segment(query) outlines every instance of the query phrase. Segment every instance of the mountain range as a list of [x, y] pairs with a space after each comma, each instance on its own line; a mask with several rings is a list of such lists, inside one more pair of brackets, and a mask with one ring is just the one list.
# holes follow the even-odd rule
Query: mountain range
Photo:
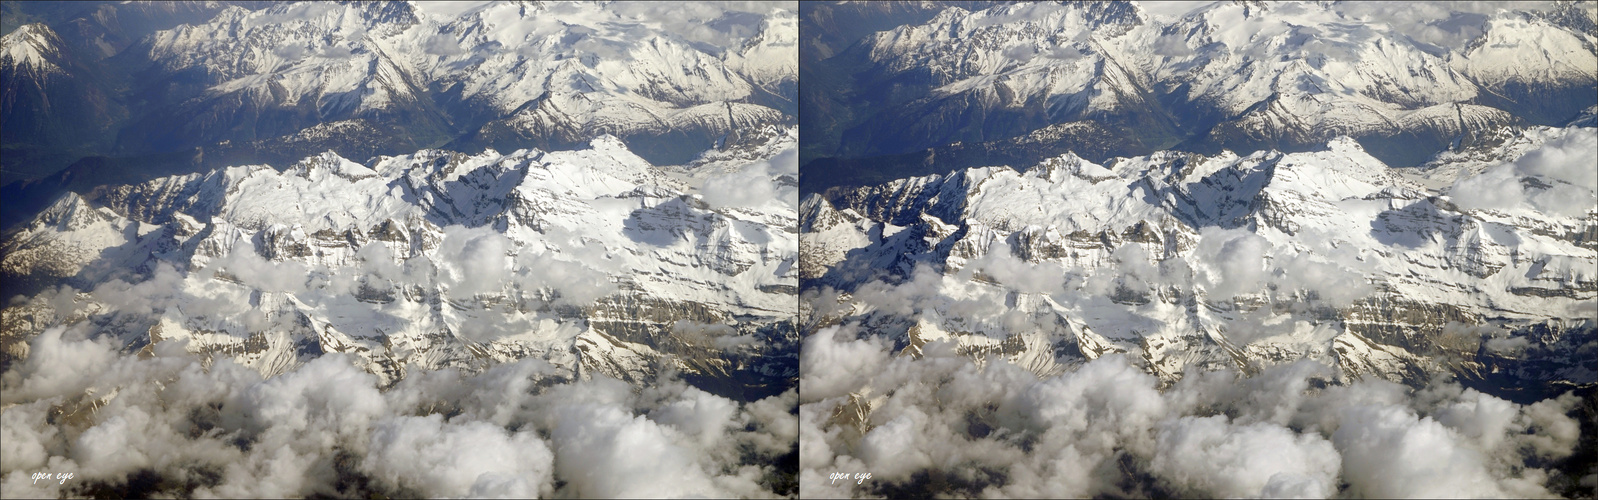
[[[960, 351], [976, 358], [1001, 357], [1046, 377], [1107, 354], [1123, 353], [1168, 383], [1196, 370], [1236, 369], [1249, 373], [1281, 362], [1309, 359], [1340, 367], [1345, 377], [1389, 380], [1419, 387], [1439, 377], [1454, 377], [1505, 397], [1535, 400], [1598, 384], [1590, 353], [1598, 334], [1598, 210], [1590, 155], [1598, 146], [1594, 127], [1536, 127], [1519, 132], [1505, 126], [1492, 141], [1440, 154], [1420, 168], [1389, 167], [1345, 135], [1312, 152], [1203, 155], [1172, 150], [1097, 164], [1067, 152], [1021, 171], [1004, 166], [964, 169], [806, 197], [801, 208], [801, 280], [806, 293], [805, 332], [856, 321], [889, 338], [907, 356], [934, 339], [955, 342]], [[1510, 194], [1484, 203], [1483, 190]]]
[[945, 5], [930, 3], [802, 5], [801, 23], [814, 50], [801, 51], [801, 72], [806, 79], [837, 90], [806, 94], [802, 164], [810, 174], [805, 193], [940, 172], [948, 168], [1005, 164], [1025, 166], [1068, 151], [1095, 162], [1171, 149], [1202, 153], [1309, 150], [1346, 135], [1389, 166], [1414, 167], [1457, 141], [1496, 131], [1499, 126], [1564, 126], [1598, 102], [1592, 88], [1598, 81], [1598, 15], [1589, 3], [1561, 2], [1553, 6], [1401, 12], [1377, 5], [1346, 2], [1213, 2], [1180, 15], [1154, 14], [1135, 2], [1090, 2]]
[[[536, 356], [577, 375], [594, 372], [641, 384], [667, 369], [736, 400], [755, 400], [791, 388], [797, 365], [795, 310], [797, 259], [794, 172], [765, 161], [795, 147], [794, 129], [772, 127], [705, 153], [688, 166], [656, 167], [630, 151], [620, 139], [604, 135], [582, 150], [548, 152], [532, 149], [473, 155], [433, 149], [357, 163], [328, 150], [279, 171], [265, 165], [241, 166], [65, 195], [29, 222], [6, 233], [2, 263], [8, 295], [30, 297], [6, 307], [4, 363], [27, 356], [29, 339], [52, 327], [90, 322], [132, 354], [166, 339], [187, 339], [193, 352], [227, 355], [267, 376], [284, 373], [328, 352], [352, 353], [387, 385], [411, 371], [452, 367], [475, 372], [499, 363]], [[727, 179], [766, 183], [772, 196], [754, 201], [727, 197], [715, 186]]]
[[[598, 133], [614, 135], [655, 164], [684, 164], [731, 132], [794, 123], [796, 17], [777, 5], [756, 5], [758, 12], [711, 7], [662, 18], [648, 5], [534, 2], [451, 4], [419, 2], [187, 3], [166, 5], [170, 26], [151, 26], [139, 16], [166, 3], [106, 4], [52, 24], [38, 22], [19, 27], [4, 37], [0, 69], [7, 87], [0, 115], [5, 121], [7, 197], [27, 202], [12, 205], [6, 225], [18, 223], [65, 191], [82, 191], [105, 182], [140, 182], [157, 177], [251, 163], [286, 165], [328, 149], [357, 160], [434, 148], [464, 151], [579, 148]], [[58, 29], [84, 31], [63, 37]]]

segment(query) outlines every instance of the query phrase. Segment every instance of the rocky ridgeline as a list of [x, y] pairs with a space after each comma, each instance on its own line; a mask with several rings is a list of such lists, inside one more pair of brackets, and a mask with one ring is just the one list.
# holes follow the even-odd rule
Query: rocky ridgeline
[[[792, 132], [772, 128], [707, 154], [700, 163], [665, 169], [648, 164], [612, 137], [597, 138], [589, 149], [555, 152], [532, 150], [471, 155], [432, 150], [356, 163], [330, 153], [314, 156], [280, 172], [266, 166], [243, 166], [97, 190], [87, 197], [69, 193], [31, 222], [6, 235], [3, 268], [9, 279], [34, 287], [6, 309], [6, 364], [27, 355], [27, 340], [49, 327], [81, 325], [112, 337], [132, 353], [164, 339], [188, 339], [189, 350], [229, 356], [268, 375], [280, 374], [326, 352], [354, 353], [388, 384], [412, 371], [455, 367], [474, 372], [497, 363], [535, 356], [579, 374], [597, 373], [641, 383], [670, 368], [719, 393], [751, 398], [781, 392], [797, 375], [795, 311], [797, 224], [792, 205], [778, 200], [750, 206], [710, 205], [691, 187], [731, 169], [719, 163], [751, 163], [792, 147]], [[779, 175], [764, 182], [793, 184]]]
[[[808, 295], [806, 330], [856, 320], [892, 337], [902, 351], [913, 355], [930, 339], [952, 340], [974, 357], [1000, 356], [1043, 373], [1060, 369], [1050, 362], [1092, 359], [1108, 352], [1127, 352], [1168, 382], [1190, 367], [1237, 367], [1249, 373], [1262, 367], [1307, 358], [1341, 366], [1348, 376], [1382, 378], [1419, 385], [1438, 375], [1454, 375], [1514, 392], [1519, 384], [1554, 391], [1598, 382], [1577, 349], [1594, 341], [1598, 259], [1590, 240], [1598, 215], [1542, 213], [1528, 205], [1505, 208], [1463, 207], [1449, 195], [1455, 181], [1486, 172], [1557, 140], [1592, 134], [1592, 128], [1561, 129], [1536, 128], [1502, 134], [1496, 158], [1449, 151], [1421, 169], [1391, 169], [1345, 137], [1316, 151], [1286, 154], [1269, 150], [1245, 156], [1164, 152], [1096, 164], [1066, 153], [1019, 172], [1007, 167], [974, 168], [807, 197], [801, 209], [801, 279]], [[885, 295], [911, 301], [910, 311], [878, 305]], [[1539, 175], [1524, 175], [1526, 186], [1570, 184]], [[1002, 303], [1003, 308], [975, 308], [981, 300]]]

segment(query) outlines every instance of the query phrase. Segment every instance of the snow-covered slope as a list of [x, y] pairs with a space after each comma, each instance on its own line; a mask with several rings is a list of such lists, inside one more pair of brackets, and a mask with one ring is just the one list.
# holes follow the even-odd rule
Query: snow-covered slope
[[0, 39], [0, 118], [5, 124], [0, 133], [7, 146], [6, 158], [0, 162], [6, 168], [5, 181], [37, 174], [41, 158], [62, 150], [79, 150], [101, 145], [109, 140], [104, 136], [121, 112], [119, 106], [111, 101], [98, 69], [84, 62], [74, 50], [66, 45], [60, 35], [44, 24], [22, 25]]
[[61, 40], [52, 30], [41, 24], [27, 24], [0, 38], [0, 68], [13, 78], [24, 77], [39, 79], [45, 75], [62, 71], [60, 65], [52, 60], [59, 57], [58, 53]]
[[1170, 382], [1193, 368], [1236, 368], [1246, 372], [1306, 358], [1341, 366], [1346, 374], [1420, 384], [1441, 373], [1529, 392], [1598, 383], [1591, 356], [1598, 314], [1598, 176], [1591, 168], [1598, 141], [1595, 129], [1540, 127], [1437, 156], [1427, 169], [1391, 169], [1344, 136], [1313, 152], [1201, 155], [1169, 151], [1097, 164], [1066, 153], [1019, 172], [1006, 166], [974, 168], [806, 198], [801, 208], [801, 278], [806, 287], [807, 330], [856, 321], [912, 354], [933, 339], [949, 339], [975, 358], [999, 354], [1042, 375], [1111, 352], [1127, 352], [1153, 373]]
[[925, 23], [903, 25], [862, 38], [855, 47], [823, 63], [854, 78], [856, 90], [836, 93], [853, 113], [843, 113], [836, 150], [815, 153], [846, 158], [910, 153], [928, 149], [1001, 141], [1053, 129], [1054, 154], [1105, 150], [1093, 134], [1071, 131], [1068, 125], [1111, 130], [1121, 138], [1097, 159], [1163, 149], [1181, 143], [1180, 149], [1210, 153], [1265, 149], [1304, 150], [1341, 135], [1352, 136], [1378, 157], [1401, 166], [1415, 165], [1459, 135], [1511, 123], [1562, 124], [1598, 98], [1598, 33], [1591, 29], [1596, 14], [1589, 3], [1564, 3], [1550, 10], [1539, 4], [1476, 12], [1472, 6], [1424, 6], [1408, 12], [1395, 6], [1332, 2], [1213, 2], [1181, 16], [1153, 16], [1135, 2], [1010, 3], [968, 10], [953, 4]]
[[[504, 361], [537, 356], [565, 369], [642, 381], [671, 366], [720, 391], [753, 397], [790, 387], [796, 364], [797, 221], [791, 168], [773, 168], [773, 157], [792, 159], [793, 130], [772, 128], [703, 156], [723, 159], [724, 169], [704, 163], [665, 169], [648, 164], [613, 136], [601, 136], [582, 150], [461, 153], [433, 149], [357, 163], [330, 152], [308, 158], [280, 172], [266, 165], [243, 166], [102, 189], [89, 199], [69, 193], [29, 224], [7, 235], [3, 265], [6, 275], [63, 280], [69, 287], [48, 290], [6, 309], [6, 358], [26, 356], [24, 341], [51, 325], [90, 321], [134, 351], [163, 339], [188, 338], [190, 350], [230, 356], [268, 376], [283, 373], [324, 352], [357, 355], [387, 384], [413, 370], [455, 367], [473, 371]], [[722, 179], [733, 178], [748, 190], [763, 184], [772, 196], [750, 200], [713, 198]]]
[[185, 145], [269, 140], [319, 128], [316, 134], [355, 137], [367, 134], [429, 147], [449, 141], [455, 150], [512, 149], [533, 145], [563, 149], [599, 134], [617, 135], [647, 157], [682, 162], [728, 131], [790, 121], [797, 62], [795, 14], [774, 4], [747, 11], [710, 4], [690, 4], [663, 16], [649, 4], [576, 2], [354, 3], [284, 3], [256, 11], [231, 6], [208, 22], [157, 32], [132, 50], [153, 64], [156, 84], [203, 88], [169, 112], [152, 115], [153, 122], [186, 124], [169, 133], [123, 138], [128, 147], [147, 141]]

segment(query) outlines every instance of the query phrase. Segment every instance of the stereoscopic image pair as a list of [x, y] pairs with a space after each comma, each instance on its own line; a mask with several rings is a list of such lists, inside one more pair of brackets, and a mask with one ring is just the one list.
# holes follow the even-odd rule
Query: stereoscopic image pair
[[510, 2], [4, 1], [0, 14], [0, 494], [5, 498], [774, 498], [1582, 498], [1598, 483], [1598, 2], [982, 1]]

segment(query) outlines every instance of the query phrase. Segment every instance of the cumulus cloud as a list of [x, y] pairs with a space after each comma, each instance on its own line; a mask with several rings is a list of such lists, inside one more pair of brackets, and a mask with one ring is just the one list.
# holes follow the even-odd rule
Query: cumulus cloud
[[559, 414], [554, 432], [554, 441], [562, 459], [559, 464], [559, 471], [572, 482], [577, 493], [586, 497], [634, 497], [654, 495], [676, 497], [716, 491], [707, 473], [689, 458], [687, 451], [673, 441], [661, 425], [615, 406], [589, 405], [574, 405]]
[[289, 292], [304, 291], [309, 271], [307, 266], [295, 260], [269, 261], [252, 251], [244, 250], [231, 252], [210, 262], [214, 272], [221, 272], [224, 278], [231, 278], [243, 284], [268, 292]]
[[1485, 171], [1478, 175], [1462, 179], [1454, 184], [1449, 191], [1450, 196], [1460, 205], [1467, 208], [1488, 209], [1504, 209], [1520, 207], [1525, 201], [1526, 195], [1520, 183], [1512, 164], [1505, 164]]
[[1592, 169], [1593, 151], [1598, 151], [1598, 128], [1572, 128], [1519, 158], [1488, 169], [1479, 174], [1459, 179], [1446, 193], [1455, 203], [1465, 208], [1503, 210], [1530, 210], [1566, 217], [1581, 217], [1598, 208], [1598, 170]]
[[553, 292], [552, 302], [580, 306], [585, 305], [619, 290], [607, 273], [573, 259], [604, 252], [602, 248], [594, 248], [580, 239], [565, 241], [553, 237], [543, 243], [543, 247], [517, 245], [501, 234], [487, 227], [448, 226], [443, 229], [442, 240], [435, 255], [427, 258], [414, 258], [407, 261], [404, 269], [393, 263], [392, 253], [386, 246], [374, 243], [362, 248], [356, 255], [363, 258], [367, 273], [386, 280], [419, 283], [437, 282], [447, 287], [450, 298], [465, 300], [480, 294], [494, 294], [513, 284], [523, 293], [543, 297], [542, 292]]
[[701, 187], [700, 192], [706, 202], [716, 206], [741, 206], [762, 205], [774, 199], [776, 193], [774, 187], [770, 182], [763, 165], [753, 164], [734, 172], [707, 179]]
[[486, 293], [500, 290], [510, 265], [510, 257], [507, 252], [510, 246], [509, 239], [487, 227], [466, 228], [458, 225], [444, 228], [442, 241], [438, 251], [438, 262], [444, 271], [442, 281], [449, 286], [449, 296], [462, 299], [481, 293]]
[[354, 49], [344, 46], [333, 45], [325, 48], [319, 55], [320, 57], [334, 59], [343, 59], [352, 57], [354, 54]]
[[1075, 61], [1084, 57], [1084, 53], [1081, 48], [1074, 45], [1058, 45], [1044, 48], [1046, 49], [1036, 54], [1051, 59], [1063, 61]]
[[756, 207], [775, 202], [783, 204], [792, 209], [798, 208], [798, 193], [796, 184], [788, 185], [778, 183], [776, 179], [785, 176], [797, 178], [797, 149], [788, 147], [768, 160], [757, 161], [745, 165], [737, 170], [705, 179], [699, 189], [699, 193], [708, 204], [723, 207]]
[[[1157, 270], [1147, 264], [1136, 264], [1142, 256], [1126, 246], [1117, 253], [1121, 267], [1154, 284], [1185, 288], [1196, 285], [1206, 291], [1212, 299], [1226, 300], [1242, 295], [1270, 293], [1273, 288], [1284, 298], [1289, 298], [1298, 292], [1310, 292], [1303, 298], [1316, 300], [1328, 305], [1343, 307], [1367, 296], [1375, 290], [1358, 270], [1286, 245], [1275, 245], [1262, 236], [1246, 230], [1209, 227], [1200, 231], [1198, 245], [1186, 261], [1171, 259]], [[1306, 235], [1303, 241], [1312, 247], [1316, 244], [1314, 235]]]
[[1007, 245], [995, 245], [993, 250], [967, 263], [960, 275], [966, 277], [979, 273], [1002, 284], [1009, 289], [1027, 293], [1048, 293], [1063, 290], [1068, 274], [1064, 266], [1051, 262], [1031, 263], [1014, 256]]
[[390, 487], [427, 492], [429, 496], [519, 498], [546, 496], [551, 492], [553, 455], [544, 441], [532, 432], [512, 432], [488, 422], [472, 421], [462, 423], [446, 422], [438, 413], [423, 417], [405, 416], [385, 421], [374, 430], [368, 456], [363, 459], [362, 468]]
[[[159, 479], [152, 494], [237, 497], [364, 496], [492, 497], [657, 495], [770, 497], [784, 473], [775, 458], [791, 451], [797, 438], [796, 391], [747, 404], [697, 390], [669, 375], [644, 390], [604, 377], [578, 381], [537, 358], [501, 365], [473, 377], [451, 369], [416, 373], [388, 389], [347, 355], [328, 354], [270, 379], [227, 358], [190, 354], [186, 342], [170, 340], [154, 344], [151, 356], [120, 356], [109, 344], [89, 338], [90, 327], [81, 325], [47, 332], [31, 341], [32, 355], [3, 375], [5, 407], [0, 413], [1, 489], [6, 497], [125, 494], [135, 475], [152, 473]], [[32, 482], [35, 472], [72, 473], [74, 478], [63, 483]]]
[[746, 346], [759, 345], [759, 341], [753, 334], [744, 334], [740, 335], [737, 329], [730, 325], [722, 324], [709, 324], [683, 320], [678, 320], [672, 324], [671, 329], [672, 335], [688, 344], [699, 345], [710, 345], [725, 351], [737, 351]]
[[1186, 41], [1181, 37], [1174, 35], [1164, 35], [1155, 39], [1150, 48], [1157, 55], [1174, 58], [1190, 56], [1196, 54], [1196, 51], [1189, 47]]
[[[1446, 382], [1418, 392], [1384, 381], [1323, 385], [1336, 377], [1337, 368], [1306, 361], [1274, 367], [1247, 378], [1230, 371], [1195, 371], [1176, 384], [1164, 385], [1125, 356], [1109, 355], [1056, 375], [1041, 377], [1001, 359], [980, 365], [942, 341], [927, 345], [921, 358], [892, 355], [894, 346], [852, 324], [821, 330], [806, 341], [806, 354], [825, 360], [806, 365], [801, 382], [800, 451], [802, 495], [860, 496], [899, 491], [929, 491], [952, 496], [1159, 496], [1319, 498], [1342, 495], [1388, 497], [1548, 496], [1539, 448], [1564, 457], [1575, 443], [1574, 395], [1522, 406]], [[833, 473], [871, 472], [871, 480], [830, 481]]]
[[877, 371], [890, 359], [879, 339], [834, 339], [838, 334], [848, 331], [838, 327], [828, 327], [806, 338], [801, 354], [801, 392], [806, 399], [822, 399], [844, 395], [861, 387], [856, 374]]
[[1366, 497], [1387, 498], [1498, 497], [1505, 496], [1485, 467], [1480, 451], [1462, 446], [1455, 434], [1433, 419], [1419, 418], [1408, 408], [1388, 406], [1356, 406], [1342, 410], [1342, 423], [1332, 437], [1344, 455], [1345, 474], [1355, 492]]
[[[82, 392], [95, 382], [91, 375], [96, 369], [110, 363], [116, 356], [116, 350], [106, 342], [82, 338], [62, 338], [69, 331], [64, 327], [55, 327], [46, 330], [33, 340], [28, 358], [23, 362], [23, 369], [33, 375], [21, 381], [7, 379], [8, 386], [20, 381], [2, 400], [7, 403], [40, 398], [42, 396]], [[71, 330], [75, 335], [81, 337], [81, 330]]]
[[[929, 264], [917, 263], [905, 279], [894, 282], [884, 279], [869, 279], [855, 288], [851, 296], [837, 296], [839, 300], [845, 301], [849, 305], [836, 308], [839, 312], [852, 312], [859, 307], [895, 316], [910, 316], [924, 306], [931, 305], [931, 300], [937, 297], [945, 281], [944, 277]], [[880, 278], [888, 271], [880, 268], [866, 268], [850, 278], [868, 278], [865, 274], [872, 273], [871, 278]], [[815, 296], [819, 302], [830, 298], [830, 292]], [[817, 309], [828, 309], [828, 303], [817, 304]]]
[[1485, 348], [1492, 352], [1511, 355], [1519, 353], [1530, 346], [1530, 340], [1524, 337], [1510, 337], [1504, 338], [1494, 337], [1486, 340], [1483, 344]]
[[1139, 2], [1139, 8], [1152, 16], [1162, 19], [1176, 19], [1214, 2], [1209, 0], [1185, 1], [1172, 0], [1174, 1], [1144, 2]]
[[[89, 293], [94, 300], [109, 307], [131, 314], [147, 314], [164, 309], [171, 304], [184, 280], [184, 276], [169, 263], [160, 262], [150, 277], [146, 280], [130, 283], [121, 279], [115, 279], [98, 285]], [[76, 308], [76, 304], [69, 306], [63, 301], [59, 306], [57, 315], [64, 318], [70, 315], [70, 311]]]
[[1007, 58], [1023, 64], [1030, 61], [1038, 52], [1031, 44], [1016, 44], [1005, 49], [1000, 53]]
[[1156, 435], [1157, 447], [1151, 466], [1179, 487], [1202, 496], [1209, 494], [1231, 498], [1328, 498], [1336, 491], [1340, 462], [1331, 442], [1316, 434], [1300, 434], [1280, 425], [1263, 422], [1235, 426], [1224, 414], [1207, 417], [1184, 416], [1161, 425]]
[[672, 34], [718, 53], [728, 48], [740, 46], [746, 39], [759, 31], [763, 18], [785, 10], [792, 12], [792, 7], [779, 2], [683, 2], [670, 5], [658, 5], [648, 2], [623, 2], [612, 5], [606, 10], [621, 21], [642, 23], [657, 26], [660, 32]]
[[274, 50], [273, 54], [278, 56], [286, 60], [295, 61], [301, 59], [306, 52], [305, 46], [296, 44], [288, 44], [280, 47]]
[[1287, 256], [1278, 255], [1273, 261], [1275, 265], [1272, 282], [1289, 290], [1302, 290], [1314, 292], [1316, 297], [1325, 303], [1337, 307], [1345, 307], [1370, 295], [1376, 290], [1362, 274], [1352, 269], [1330, 262], [1310, 257], [1307, 253], [1300, 252]]
[[1209, 264], [1202, 267], [1209, 286], [1208, 291], [1216, 299], [1229, 299], [1240, 294], [1260, 292], [1267, 278], [1265, 258], [1271, 244], [1262, 237], [1241, 229], [1204, 228], [1197, 252], [1200, 261]]
[[424, 51], [429, 54], [441, 56], [452, 56], [464, 53], [464, 50], [460, 46], [457, 38], [441, 33], [428, 38], [423, 47]]
[[555, 290], [559, 295], [557, 302], [573, 305], [585, 305], [618, 291], [618, 287], [605, 272], [589, 267], [585, 264], [563, 259], [549, 252], [539, 253], [525, 251], [516, 257], [516, 268], [513, 279], [519, 284], [524, 292], [536, 290]]
[[1384, 23], [1397, 32], [1405, 34], [1415, 40], [1442, 48], [1457, 50], [1482, 34], [1481, 23], [1485, 16], [1495, 14], [1502, 10], [1517, 11], [1550, 11], [1558, 5], [1554, 2], [1536, 1], [1462, 1], [1457, 2], [1419, 3], [1404, 6], [1359, 2], [1337, 4], [1335, 10], [1344, 17], [1353, 20]]

